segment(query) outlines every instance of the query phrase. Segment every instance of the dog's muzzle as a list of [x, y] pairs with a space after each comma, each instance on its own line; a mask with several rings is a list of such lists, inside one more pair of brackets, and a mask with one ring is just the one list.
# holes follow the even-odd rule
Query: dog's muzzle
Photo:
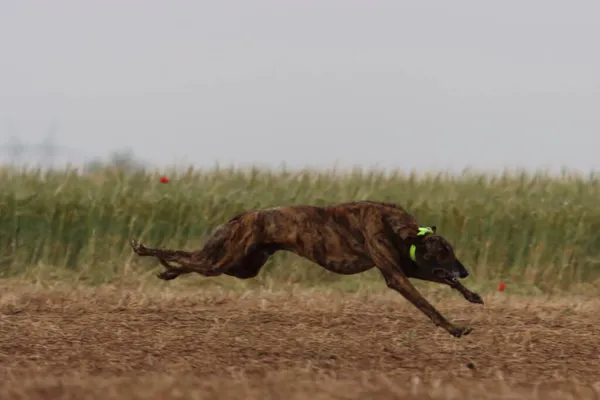
[[433, 270], [434, 275], [435, 275], [443, 280], [447, 283], [451, 285], [457, 283], [457, 279], [463, 279], [469, 276], [469, 272], [463, 267], [459, 267], [451, 271], [448, 271], [444, 269], [438, 268]]
[[454, 276], [459, 278], [462, 279], [463, 279], [469, 276], [469, 272], [463, 267], [459, 267], [458, 270], [454, 271]]

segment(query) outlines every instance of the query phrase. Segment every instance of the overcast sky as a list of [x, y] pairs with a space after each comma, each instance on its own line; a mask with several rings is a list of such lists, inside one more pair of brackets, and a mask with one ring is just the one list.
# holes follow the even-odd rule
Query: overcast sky
[[426, 169], [435, 168], [568, 167], [581, 170], [600, 169], [600, 1], [507, 0], [503, 1], [255, 0], [251, 1], [153, 0], [0, 0], [0, 143], [4, 143], [11, 123], [23, 142], [40, 142], [53, 120], [58, 123], [57, 140], [80, 155], [103, 155], [116, 148], [131, 147], [139, 157], [159, 165], [188, 162], [202, 167], [222, 163], [327, 167], [336, 164]]

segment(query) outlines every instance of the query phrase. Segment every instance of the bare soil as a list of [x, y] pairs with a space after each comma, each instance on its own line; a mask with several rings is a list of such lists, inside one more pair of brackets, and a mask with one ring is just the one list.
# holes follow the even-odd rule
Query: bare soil
[[303, 291], [279, 292], [224, 292], [186, 289], [178, 291], [174, 285], [163, 289], [134, 290], [106, 287], [95, 289], [42, 288], [5, 286], [0, 295], [0, 399], [230, 399], [530, 399], [600, 399], [600, 301], [571, 299], [526, 299], [497, 294], [485, 297], [486, 306], [472, 305], [456, 295], [433, 303], [452, 321], [473, 326], [472, 334], [456, 339], [434, 325], [402, 297], [392, 292], [379, 295], [345, 295]]

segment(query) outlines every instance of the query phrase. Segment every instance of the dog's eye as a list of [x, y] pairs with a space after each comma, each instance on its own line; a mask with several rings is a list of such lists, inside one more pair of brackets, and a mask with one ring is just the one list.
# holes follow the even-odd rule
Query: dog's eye
[[423, 259], [429, 262], [436, 261], [437, 261], [437, 259], [435, 255], [428, 252], [427, 252], [423, 254]]

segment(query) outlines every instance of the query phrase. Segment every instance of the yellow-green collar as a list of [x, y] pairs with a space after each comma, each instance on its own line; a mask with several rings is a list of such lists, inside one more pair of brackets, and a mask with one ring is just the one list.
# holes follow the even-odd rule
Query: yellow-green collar
[[[423, 236], [427, 234], [434, 233], [432, 229], [429, 227], [420, 227], [417, 236]], [[416, 247], [414, 244], [410, 246], [409, 251], [410, 258], [414, 261], [416, 261]]]

